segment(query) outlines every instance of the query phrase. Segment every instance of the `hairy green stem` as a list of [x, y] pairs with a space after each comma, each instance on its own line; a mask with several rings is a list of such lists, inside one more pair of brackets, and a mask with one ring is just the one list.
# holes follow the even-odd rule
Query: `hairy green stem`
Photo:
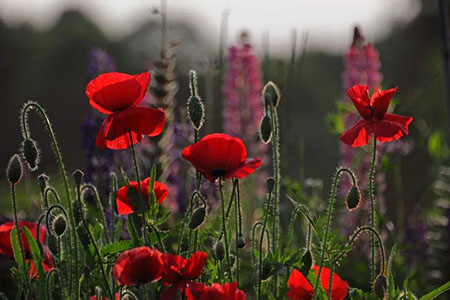
[[334, 209], [334, 205], [339, 177], [343, 172], [347, 172], [352, 179], [354, 186], [356, 183], [356, 179], [354, 175], [350, 169], [346, 168], [339, 168], [336, 173], [332, 185], [332, 190], [328, 207], [327, 218], [324, 235], [323, 234], [322, 247], [319, 268], [317, 276], [314, 287], [314, 300], [317, 299], [318, 293], [318, 288], [321, 274], [324, 262], [325, 254], [327, 248], [328, 234], [331, 226], [331, 222], [332, 214]]
[[237, 196], [235, 200], [235, 246], [236, 258], [235, 256], [236, 264], [236, 279], [238, 287], [239, 285], [239, 273], [240, 269], [239, 262], [239, 245], [238, 241], [240, 236], [240, 228], [239, 223], [240, 223], [239, 202], [239, 197], [240, 199], [239, 192], [239, 183], [238, 179], [235, 179], [233, 183], [236, 186], [237, 190]]
[[233, 282], [232, 275], [231, 266], [231, 262], [230, 258], [228, 241], [226, 225], [225, 210], [225, 201], [223, 193], [223, 185], [222, 180], [223, 180], [220, 176], [219, 179], [219, 187], [221, 199], [222, 222], [222, 229], [224, 240], [225, 248], [225, 252], [228, 266], [229, 280], [231, 282]]
[[81, 193], [82, 193], [87, 189], [91, 190], [94, 194], [94, 198], [96, 202], [98, 209], [100, 213], [101, 221], [104, 228], [104, 235], [108, 243], [110, 242], [109, 236], [107, 232], [107, 226], [106, 217], [104, 211], [103, 206], [101, 202], [100, 197], [96, 188], [94, 185], [87, 183], [89, 184], [84, 184], [81, 188]]
[[[370, 216], [370, 224], [371, 228], [375, 230], [375, 217], [376, 217], [374, 197], [374, 178], [375, 174], [376, 152], [376, 148], [377, 144], [375, 136], [373, 139], [373, 150], [371, 162], [371, 166], [369, 178], [369, 190], [371, 210]], [[375, 244], [374, 237], [375, 236], [371, 235], [370, 248], [371, 246], [371, 253], [370, 276], [370, 282], [373, 283], [375, 279], [375, 273], [376, 275], [375, 266]]]
[[264, 234], [266, 230], [267, 221], [271, 205], [272, 191], [270, 191], [268, 195], [267, 205], [266, 208], [265, 212], [263, 225], [259, 242], [259, 261], [258, 265], [259, 269], [258, 290], [257, 299], [260, 300], [261, 298], [261, 293], [262, 273], [262, 247], [264, 238]]
[[334, 264], [335, 263], [331, 262], [330, 267], [330, 275], [329, 279], [328, 294], [328, 300], [331, 300], [332, 298], [332, 288], [333, 276], [334, 268]]
[[[69, 213], [69, 223], [73, 233], [73, 238], [71, 241], [73, 251], [74, 259], [74, 266], [70, 266], [74, 268], [73, 272], [75, 279], [75, 292], [77, 289], [79, 272], [78, 267], [78, 246], [76, 230], [76, 226], [72, 209], [71, 200], [70, 190], [67, 176], [59, 148], [52, 126], [48, 117], [43, 108], [36, 102], [31, 101], [26, 103], [22, 110], [21, 118], [23, 135], [25, 139], [29, 139], [28, 111], [33, 108], [37, 110], [43, 120], [45, 126], [47, 130], [51, 140], [53, 151], [57, 159], [59, 170], [62, 177], [66, 195], [66, 205], [68, 209]], [[75, 295], [75, 299], [79, 299], [79, 295]], [[72, 295], [72, 285], [70, 288]]]

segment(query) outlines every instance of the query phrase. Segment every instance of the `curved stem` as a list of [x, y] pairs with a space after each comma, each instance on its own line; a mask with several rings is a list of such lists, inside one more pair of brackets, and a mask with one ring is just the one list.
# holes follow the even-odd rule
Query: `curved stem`
[[56, 199], [58, 204], [62, 203], [61, 202], [56, 190], [55, 189], [51, 187], [47, 187], [44, 192], [44, 199], [47, 210], [49, 208], [48, 195], [50, 191], [54, 196]]
[[95, 251], [98, 257], [98, 262], [102, 276], [109, 294], [110, 299], [114, 299], [113, 293], [109, 284], [103, 264], [102, 257], [97, 244], [90, 230], [86, 220], [84, 214], [82, 207], [83, 205], [80, 186], [77, 186], [77, 193], [78, 201], [80, 201], [80, 207], [79, 207], [81, 219], [84, 227], [88, 234]]
[[[140, 177], [139, 167], [138, 165], [136, 153], [133, 141], [133, 139], [131, 131], [128, 131], [131, 146], [131, 150], [135, 169], [136, 175], [136, 179], [138, 187], [139, 199], [140, 205], [143, 221], [143, 226], [146, 230], [147, 226], [147, 222], [145, 214], [144, 200], [142, 196], [141, 184]], [[147, 235], [143, 231], [143, 236], [145, 244], [148, 245], [149, 243], [147, 237]]]
[[222, 222], [222, 230], [224, 239], [226, 258], [227, 259], [229, 278], [230, 282], [233, 282], [231, 268], [231, 262], [229, 253], [229, 249], [227, 233], [226, 227], [225, 208], [223, 189], [222, 179], [223, 178], [219, 177], [219, 187], [221, 199]]
[[[19, 225], [18, 217], [17, 212], [17, 208], [15, 192], [15, 184], [11, 182], [11, 194], [13, 206], [14, 218], [14, 222], [16, 235], [19, 242], [21, 259], [22, 259], [22, 263], [24, 267], [24, 271], [23, 269], [25, 280], [27, 288], [28, 289], [27, 294], [31, 293], [31, 287], [26, 263], [25, 256], [24, 244], [22, 239], [21, 232]], [[39, 228], [36, 229], [39, 231]], [[18, 259], [20, 258], [15, 258]]]
[[335, 174], [332, 186], [332, 190], [329, 204], [328, 206], [327, 219], [325, 227], [325, 231], [323, 236], [322, 245], [322, 249], [319, 268], [314, 287], [314, 300], [317, 299], [319, 282], [324, 262], [325, 253], [327, 247], [328, 235], [331, 224], [331, 219], [334, 208], [334, 204], [339, 177], [343, 172], [347, 172], [352, 179], [354, 184], [357, 182], [351, 170], [347, 168], [339, 168]]
[[[30, 101], [31, 102], [26, 103], [22, 110], [21, 120], [22, 124], [23, 135], [25, 139], [29, 139], [28, 112], [30, 109], [35, 108], [40, 115], [49, 134], [51, 140], [53, 151], [57, 159], [59, 170], [62, 177], [66, 195], [66, 205], [68, 209], [70, 218], [69, 219], [69, 223], [73, 232], [73, 240], [71, 240], [72, 245], [73, 249], [74, 261], [74, 266], [75, 282], [78, 286], [78, 277], [79, 273], [78, 268], [78, 246], [76, 230], [76, 226], [72, 209], [70, 191], [69, 185], [65, 168], [56, 138], [52, 127], [49, 119], [45, 111], [38, 103]], [[79, 294], [74, 298], [79, 300]]]
[[[369, 179], [369, 190], [371, 210], [370, 219], [370, 224], [371, 228], [375, 230], [375, 218], [376, 216], [374, 198], [374, 179], [375, 173], [376, 153], [376, 149], [377, 141], [375, 137], [373, 139], [373, 149]], [[371, 235], [371, 240], [370, 244], [371, 250], [371, 254], [370, 283], [374, 282], [375, 278], [375, 250], [374, 237], [375, 236]]]
[[269, 191], [267, 204], [264, 219], [263, 226], [259, 243], [259, 265], [258, 263], [259, 269], [258, 292], [258, 294], [257, 299], [260, 300], [261, 298], [261, 292], [262, 272], [262, 248], [265, 230], [266, 229], [267, 221], [269, 213], [271, 200], [272, 196], [272, 192], [270, 192]]
[[108, 243], [110, 242], [109, 235], [108, 237], [107, 230], [107, 225], [106, 218], [104, 212], [103, 206], [101, 202], [100, 197], [96, 188], [94, 185], [87, 183], [89, 184], [84, 184], [81, 188], [81, 195], [86, 189], [90, 189], [94, 194], [94, 197], [96, 201], [97, 206], [99, 210], [104, 229], [104, 236], [105, 236]]

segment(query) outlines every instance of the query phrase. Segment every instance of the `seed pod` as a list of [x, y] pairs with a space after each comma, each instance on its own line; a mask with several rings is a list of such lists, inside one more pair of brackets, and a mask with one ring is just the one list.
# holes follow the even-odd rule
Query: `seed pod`
[[262, 91], [263, 97], [264, 95], [265, 105], [269, 107], [270, 107], [270, 101], [275, 109], [276, 108], [277, 108], [280, 102], [281, 96], [279, 89], [276, 84], [271, 81], [269, 81], [264, 87]]
[[214, 254], [217, 260], [222, 261], [224, 259], [225, 253], [225, 247], [222, 241], [218, 240], [220, 241], [217, 241], [213, 248]]
[[58, 236], [62, 236], [64, 233], [66, 229], [66, 225], [67, 225], [65, 218], [61, 215], [60, 215], [56, 217], [53, 223], [53, 230]]
[[273, 177], [269, 177], [266, 182], [267, 184], [267, 189], [270, 194], [273, 190], [275, 185], [275, 179]]
[[384, 298], [385, 295], [387, 290], [387, 280], [385, 276], [383, 275], [379, 275], [376, 279], [373, 288], [375, 293], [378, 297], [383, 298]]
[[20, 181], [23, 172], [21, 163], [20, 158], [18, 154], [14, 154], [9, 161], [7, 168], [7, 177], [9, 181], [11, 184], [15, 184]]
[[267, 144], [271, 142], [272, 134], [272, 130], [271, 121], [269, 117], [267, 115], [263, 117], [260, 124], [260, 137], [263, 143]]
[[245, 239], [244, 239], [242, 235], [239, 235], [237, 242], [237, 244], [238, 248], [242, 248], [241, 249], [245, 247], [246, 245]]
[[74, 171], [73, 174], [74, 179], [77, 186], [80, 186], [83, 182], [84, 174], [80, 169], [79, 171], [78, 169]]
[[188, 118], [191, 124], [194, 128], [195, 130], [199, 130], [202, 127], [204, 119], [204, 106], [200, 97], [196, 96], [191, 96], [189, 99], [187, 104]]
[[27, 163], [31, 171], [35, 171], [37, 168], [39, 161], [39, 151], [36, 145], [36, 142], [31, 139], [25, 139], [22, 144], [22, 155], [24, 159]]
[[304, 254], [301, 260], [302, 265], [301, 269], [301, 273], [306, 276], [311, 268], [312, 264], [312, 256], [310, 251], [308, 249]]
[[346, 200], [346, 204], [349, 211], [351, 211], [360, 207], [362, 203], [361, 198], [362, 200], [360, 188], [356, 186], [352, 186], [350, 190], [347, 195]]
[[42, 174], [37, 177], [38, 185], [42, 193], [44, 193], [46, 188], [47, 188], [48, 184], [49, 178], [46, 174]]
[[206, 218], [207, 213], [205, 207], [198, 207], [193, 213], [190, 220], [189, 225], [188, 225], [191, 230], [194, 230], [200, 227], [204, 222]]

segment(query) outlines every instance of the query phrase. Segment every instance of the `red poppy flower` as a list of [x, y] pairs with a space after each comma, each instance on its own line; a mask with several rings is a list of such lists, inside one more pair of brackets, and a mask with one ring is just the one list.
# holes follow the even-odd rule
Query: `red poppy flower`
[[122, 73], [112, 72], [114, 73], [105, 73], [90, 81], [86, 88], [86, 94], [92, 107], [103, 113], [109, 115], [104, 121], [97, 136], [96, 145], [102, 149], [126, 149], [131, 145], [129, 137], [129, 131], [132, 135], [133, 143], [141, 142], [144, 134], [152, 137], [160, 134], [163, 128], [165, 120], [165, 115], [164, 110], [138, 106], [144, 97], [150, 82], [150, 73], [146, 72], [136, 75], [130, 75]]
[[242, 178], [253, 173], [255, 169], [261, 166], [261, 160], [258, 158], [247, 158], [246, 148], [242, 141], [238, 138], [232, 137], [226, 134], [213, 133], [204, 137], [200, 141], [185, 148], [182, 153], [182, 157], [192, 163], [192, 165], [208, 179], [213, 183], [217, 177], [230, 178]]
[[113, 276], [119, 285], [132, 286], [156, 281], [160, 279], [164, 268], [164, 264], [162, 258], [162, 254], [157, 250], [144, 246], [125, 251], [119, 256], [113, 268]]
[[246, 298], [245, 293], [237, 288], [237, 282], [227, 283], [223, 285], [217, 284], [219, 283], [214, 283], [209, 287], [202, 283], [194, 283], [190, 284], [186, 291], [187, 299], [190, 300], [245, 300]]
[[183, 291], [190, 282], [200, 276], [208, 256], [205, 252], [197, 251], [187, 260], [182, 257], [177, 255], [167, 254], [163, 254], [164, 266], [164, 270], [162, 275], [165, 285], [171, 285], [169, 288], [162, 292], [160, 299], [173, 299], [178, 291]]
[[414, 118], [411, 117], [392, 114], [386, 112], [390, 102], [398, 87], [387, 90], [377, 90], [369, 100], [368, 87], [365, 85], [355, 85], [346, 92], [359, 112], [359, 114], [364, 118], [359, 121], [350, 129], [343, 133], [340, 138], [345, 144], [355, 147], [359, 147], [368, 144], [371, 135], [373, 134], [376, 139], [382, 142], [389, 142], [398, 139], [408, 133], [408, 127]]
[[[127, 185], [120, 188], [117, 192], [117, 196], [116, 200], [118, 212], [120, 215], [124, 215], [128, 214], [133, 213], [135, 208], [133, 203], [129, 198], [128, 194], [129, 186]], [[154, 183], [154, 191], [156, 199], [160, 206], [168, 194], [168, 189], [166, 185], [156, 181]], [[147, 204], [149, 200], [149, 189], [150, 177], [149, 177], [141, 181], [141, 188], [142, 196]], [[138, 193], [138, 183], [134, 181], [130, 181], [130, 186]]]
[[[45, 273], [53, 269], [54, 267], [52, 258], [51, 253], [49, 249], [46, 245], [43, 245], [43, 251], [44, 249], [42, 265]], [[30, 267], [29, 274], [30, 278], [33, 278], [37, 276], [37, 271], [34, 264], [34, 261], [30, 259], [31, 260], [27, 260], [27, 262], [30, 262]]]
[[[12, 221], [0, 225], [0, 253], [9, 258], [14, 259], [14, 256], [10, 237], [11, 231], [14, 226], [14, 222]], [[31, 258], [31, 254], [29, 245], [26, 237], [22, 230], [23, 226], [27, 227], [30, 231], [33, 236], [36, 240], [37, 224], [33, 222], [23, 221], [19, 221], [19, 227], [21, 230], [21, 237], [24, 245], [25, 257], [27, 258]], [[40, 236], [39, 238], [41, 243], [44, 243], [46, 234], [46, 230], [45, 226], [40, 225], [39, 229], [40, 231]]]
[[[288, 281], [288, 285], [290, 289], [287, 295], [290, 300], [309, 300], [313, 298], [313, 287], [304, 276], [301, 272], [296, 269], [294, 269], [290, 276]], [[344, 281], [335, 273], [333, 273], [332, 292], [331, 300], [342, 300], [346, 297], [348, 290], [348, 283]], [[320, 278], [321, 284], [327, 295], [328, 295], [329, 288], [330, 270], [324, 267], [322, 269]], [[315, 271], [316, 275], [318, 274], [319, 266], [313, 266], [311, 269]]]

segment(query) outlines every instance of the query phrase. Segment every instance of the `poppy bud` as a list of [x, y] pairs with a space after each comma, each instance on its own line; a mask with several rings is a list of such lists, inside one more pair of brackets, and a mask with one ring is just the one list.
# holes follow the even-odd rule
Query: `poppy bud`
[[267, 280], [272, 274], [273, 270], [272, 264], [270, 262], [267, 261], [263, 262], [263, 263], [261, 275], [261, 279], [263, 280]]
[[42, 174], [37, 177], [38, 185], [43, 194], [48, 185], [49, 177], [45, 174]]
[[189, 225], [188, 225], [191, 230], [195, 230], [196, 229], [202, 225], [206, 217], [207, 212], [205, 207], [198, 207], [193, 213], [190, 220]]
[[56, 217], [53, 223], [53, 230], [58, 236], [62, 236], [64, 233], [66, 229], [66, 222], [65, 218], [61, 215], [60, 215]]
[[9, 181], [11, 184], [15, 184], [20, 181], [23, 172], [21, 163], [19, 155], [15, 154], [16, 155], [13, 155], [9, 161], [7, 168], [7, 177]]
[[349, 211], [351, 211], [355, 209], [360, 207], [362, 202], [361, 199], [361, 192], [359, 188], [360, 187], [354, 186], [353, 185], [347, 195], [346, 200], [347, 207]]
[[37, 166], [39, 161], [39, 151], [37, 147], [35, 142], [31, 139], [25, 139], [22, 144], [22, 155], [24, 159], [27, 163], [31, 171], [37, 170]]
[[267, 182], [266, 180], [268, 192], [271, 193], [273, 191], [275, 184], [275, 179], [272, 177], [267, 178]]
[[188, 101], [187, 106], [188, 114], [188, 118], [195, 130], [199, 130], [202, 127], [204, 119], [204, 106], [202, 102], [200, 97], [196, 96], [191, 96]]
[[265, 105], [269, 107], [270, 107], [270, 102], [274, 106], [272, 107], [277, 108], [280, 102], [281, 97], [279, 89], [276, 84], [271, 81], [269, 81], [264, 87], [262, 91], [263, 97], [264, 95]]
[[82, 184], [84, 176], [84, 174], [80, 169], [79, 171], [78, 169], [74, 171], [73, 174], [74, 179], [77, 186], [80, 186]]
[[[53, 235], [51, 234], [47, 236], [47, 244], [51, 252], [54, 256], [58, 256], [59, 252], [58, 241], [56, 237]], [[41, 245], [40, 243], [39, 245]]]
[[304, 254], [301, 260], [302, 265], [301, 270], [300, 270], [303, 275], [307, 276], [308, 273], [311, 268], [312, 264], [312, 256], [310, 251], [308, 249]]
[[214, 250], [213, 248], [214, 254], [217, 260], [222, 261], [224, 259], [225, 251], [225, 247], [222, 241], [218, 240], [214, 246]]
[[241, 249], [245, 247], [246, 245], [245, 239], [244, 239], [242, 235], [239, 235], [237, 242], [237, 244], [238, 248], [242, 248]]
[[263, 143], [267, 144], [270, 143], [272, 136], [272, 130], [271, 121], [269, 117], [267, 115], [263, 117], [260, 124], [260, 137], [263, 142]]
[[385, 276], [383, 275], [379, 275], [376, 279], [373, 288], [375, 293], [378, 297], [383, 298], [384, 298], [387, 288], [387, 280]]
[[90, 241], [88, 234], [82, 224], [79, 224], [77, 227], [77, 231], [80, 242], [85, 250], [89, 249], [89, 245]]

